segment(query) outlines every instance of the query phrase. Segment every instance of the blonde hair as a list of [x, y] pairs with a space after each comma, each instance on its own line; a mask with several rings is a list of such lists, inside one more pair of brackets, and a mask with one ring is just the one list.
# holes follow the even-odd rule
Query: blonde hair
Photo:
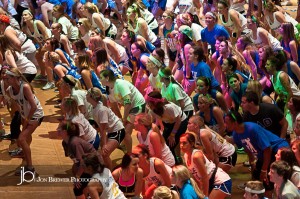
[[159, 129], [156, 124], [153, 123], [153, 119], [151, 115], [147, 113], [141, 113], [137, 115], [135, 119], [138, 123], [143, 125], [149, 129], [152, 129], [152, 131], [158, 134], [160, 138], [161, 143], [164, 144], [165, 142], [165, 140], [162, 135]]
[[24, 82], [28, 84], [29, 84], [31, 90], [34, 95], [34, 90], [32, 86], [27, 80], [24, 75], [20, 72], [18, 68], [11, 68], [9, 71], [15, 75], [11, 75], [9, 76], [15, 77], [22, 80]]
[[62, 106], [64, 110], [67, 113], [73, 116], [75, 116], [79, 115], [79, 111], [78, 104], [74, 97], [70, 96], [63, 98], [62, 102]]
[[[264, 187], [262, 182], [258, 181], [248, 181], [245, 186], [246, 187], [251, 189], [252, 190], [256, 191], [260, 191], [264, 190]], [[258, 198], [264, 198], [264, 193], [260, 193], [262, 194], [257, 194]], [[251, 195], [254, 195], [252, 192]]]
[[60, 63], [61, 62], [59, 54], [55, 52], [49, 52], [48, 57], [49, 55], [49, 60], [53, 62], [54, 63]]
[[82, 24], [84, 27], [86, 31], [88, 31], [92, 29], [92, 25], [90, 20], [87, 18], [81, 18], [77, 21], [82, 22]]
[[259, 99], [260, 102], [261, 100], [260, 95], [261, 97], [263, 90], [263, 88], [259, 81], [255, 80], [249, 80], [247, 85], [247, 89], [245, 90], [250, 91], [251, 91], [256, 93]]
[[91, 14], [95, 13], [99, 13], [99, 9], [98, 8], [95, 4], [90, 2], [86, 2], [84, 5], [84, 8], [88, 10], [87, 11]]
[[215, 101], [211, 96], [212, 95], [207, 94], [203, 95], [205, 94], [200, 94], [198, 98], [198, 101], [201, 100], [205, 101], [203, 102], [210, 104], [208, 105], [216, 104], [217, 105], [216, 99]]
[[153, 197], [151, 198], [156, 199], [179, 199], [179, 197], [177, 193], [169, 188], [165, 186], [160, 186], [158, 187], [154, 190]]
[[191, 184], [194, 189], [196, 193], [199, 198], [205, 198], [205, 196], [198, 186], [194, 179], [192, 178], [190, 173], [188, 169], [185, 166], [181, 165], [177, 165], [172, 168], [172, 170], [174, 175], [176, 179], [176, 181], [180, 182], [181, 184], [182, 185], [188, 181], [189, 179], [191, 183]]
[[107, 99], [105, 95], [103, 95], [100, 89], [96, 87], [92, 87], [94, 88], [91, 88], [87, 91], [90, 96], [93, 100], [98, 101], [96, 102], [101, 101], [106, 107], [107, 105]]

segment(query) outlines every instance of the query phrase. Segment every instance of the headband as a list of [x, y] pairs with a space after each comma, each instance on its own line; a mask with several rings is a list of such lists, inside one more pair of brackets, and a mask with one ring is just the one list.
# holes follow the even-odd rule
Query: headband
[[158, 60], [152, 55], [150, 55], [149, 58], [150, 61], [154, 63], [157, 67], [161, 67], [162, 65], [159, 60]]
[[212, 12], [208, 12], [204, 15], [208, 15], [214, 18], [215, 20], [216, 18], [216, 17]]
[[164, 78], [170, 78], [170, 76], [166, 76], [160, 69], [158, 73], [159, 75], [160, 76]]
[[186, 24], [188, 24], [189, 21], [188, 20], [183, 18], [183, 14], [181, 14], [180, 13], [179, 18], [181, 22], [181, 23]]
[[248, 188], [250, 187], [245, 187], [245, 191], [251, 193], [256, 194], [260, 194], [265, 193], [265, 189], [259, 190], [255, 190]]
[[33, 15], [29, 10], [25, 10], [24, 9], [23, 14], [26, 13], [30, 15], [32, 18], [33, 16]]
[[5, 74], [16, 77], [19, 77], [18, 74], [16, 74], [8, 70], [5, 72]]
[[148, 95], [147, 95], [145, 97], [146, 102], [153, 102], [154, 103], [163, 102], [166, 100], [163, 98], [160, 99], [151, 97]]

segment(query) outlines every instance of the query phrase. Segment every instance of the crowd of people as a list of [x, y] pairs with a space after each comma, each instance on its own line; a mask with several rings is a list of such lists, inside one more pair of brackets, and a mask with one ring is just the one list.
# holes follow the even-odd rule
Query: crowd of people
[[[232, 197], [232, 181], [228, 172], [236, 165], [238, 153], [247, 153], [249, 160], [243, 163], [249, 166], [252, 179], [241, 186], [245, 192], [244, 197], [248, 199], [259, 198], [278, 198], [300, 199], [300, 193], [300, 50], [300, 9], [295, 19], [288, 14], [278, 1], [266, 0], [262, 1], [228, 0], [209, 1], [183, 0], [161, 0], [151, 1], [115, 0], [85, 1], [61, 0], [41, 1], [15, 0], [13, 6], [9, 0], [2, 0], [0, 4], [0, 30], [1, 98], [11, 116], [10, 134], [0, 138], [12, 140], [8, 151], [12, 157], [23, 157], [24, 171], [35, 172], [31, 152], [32, 135], [46, 116], [31, 84], [32, 80], [43, 85], [42, 90], [54, 89], [59, 93], [58, 106], [63, 116], [57, 128], [66, 156], [73, 160], [72, 173], [79, 180], [74, 183], [74, 195], [78, 198], [113, 198], [198, 199], [223, 199]], [[125, 152], [120, 166], [113, 165], [111, 153], [118, 148]], [[137, 132], [138, 145], [133, 146], [132, 137], [133, 129]], [[21, 175], [21, 169], [17, 167], [15, 175]], [[4, 128], [1, 122], [0, 130]]]

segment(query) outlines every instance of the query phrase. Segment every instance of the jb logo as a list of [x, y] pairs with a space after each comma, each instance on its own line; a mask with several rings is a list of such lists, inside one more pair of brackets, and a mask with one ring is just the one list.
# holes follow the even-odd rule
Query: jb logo
[[[22, 167], [21, 168], [21, 173], [20, 171], [21, 176], [20, 174], [21, 179], [20, 183], [16, 185], [20, 185], [24, 182], [30, 183], [31, 182], [35, 181], [35, 172], [29, 171], [24, 169], [26, 168]], [[30, 178], [31, 179], [26, 179], [25, 176]]]

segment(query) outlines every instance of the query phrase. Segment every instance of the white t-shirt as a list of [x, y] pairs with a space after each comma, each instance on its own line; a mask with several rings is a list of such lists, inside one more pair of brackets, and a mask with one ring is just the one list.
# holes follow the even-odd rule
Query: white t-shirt
[[91, 104], [86, 100], [86, 95], [87, 91], [85, 90], [77, 90], [73, 88], [71, 93], [72, 97], [74, 97], [78, 104], [78, 108], [80, 106], [84, 106], [85, 111], [84, 115], [86, 119], [91, 120], [89, 119], [93, 119], [93, 115], [92, 112], [93, 108]]
[[100, 124], [106, 123], [107, 125], [107, 129], [104, 130], [108, 133], [110, 133], [115, 132], [125, 128], [124, 127], [122, 121], [117, 117], [111, 109], [105, 106], [104, 106], [102, 102], [98, 102], [97, 106], [93, 109], [93, 114], [95, 122], [100, 126]]
[[83, 136], [83, 139], [87, 141], [88, 142], [93, 142], [95, 140], [97, 133], [97, 131], [93, 128], [89, 122], [84, 116], [82, 113], [80, 113], [76, 116], [71, 117], [67, 115], [67, 118], [65, 119], [70, 119], [73, 123], [78, 124], [79, 128], [80, 131], [79, 136]]
[[198, 24], [194, 23], [193, 24], [192, 22], [191, 27], [193, 34], [193, 39], [196, 41], [200, 41], [201, 39], [201, 32], [204, 28]]
[[181, 122], [185, 120], [187, 118], [185, 113], [182, 111], [180, 107], [175, 104], [171, 102], [170, 102], [164, 106], [164, 111], [162, 117], [156, 114], [152, 111], [149, 112], [153, 115], [154, 115], [154, 117], [161, 119], [163, 122], [168, 123], [175, 123], [177, 117], [180, 116], [181, 118]]
[[58, 24], [59, 22], [62, 26], [62, 29], [65, 34], [66, 34], [68, 38], [74, 40], [78, 39], [79, 31], [77, 27], [73, 26], [73, 25], [69, 19], [64, 16], [60, 17], [57, 21]]

